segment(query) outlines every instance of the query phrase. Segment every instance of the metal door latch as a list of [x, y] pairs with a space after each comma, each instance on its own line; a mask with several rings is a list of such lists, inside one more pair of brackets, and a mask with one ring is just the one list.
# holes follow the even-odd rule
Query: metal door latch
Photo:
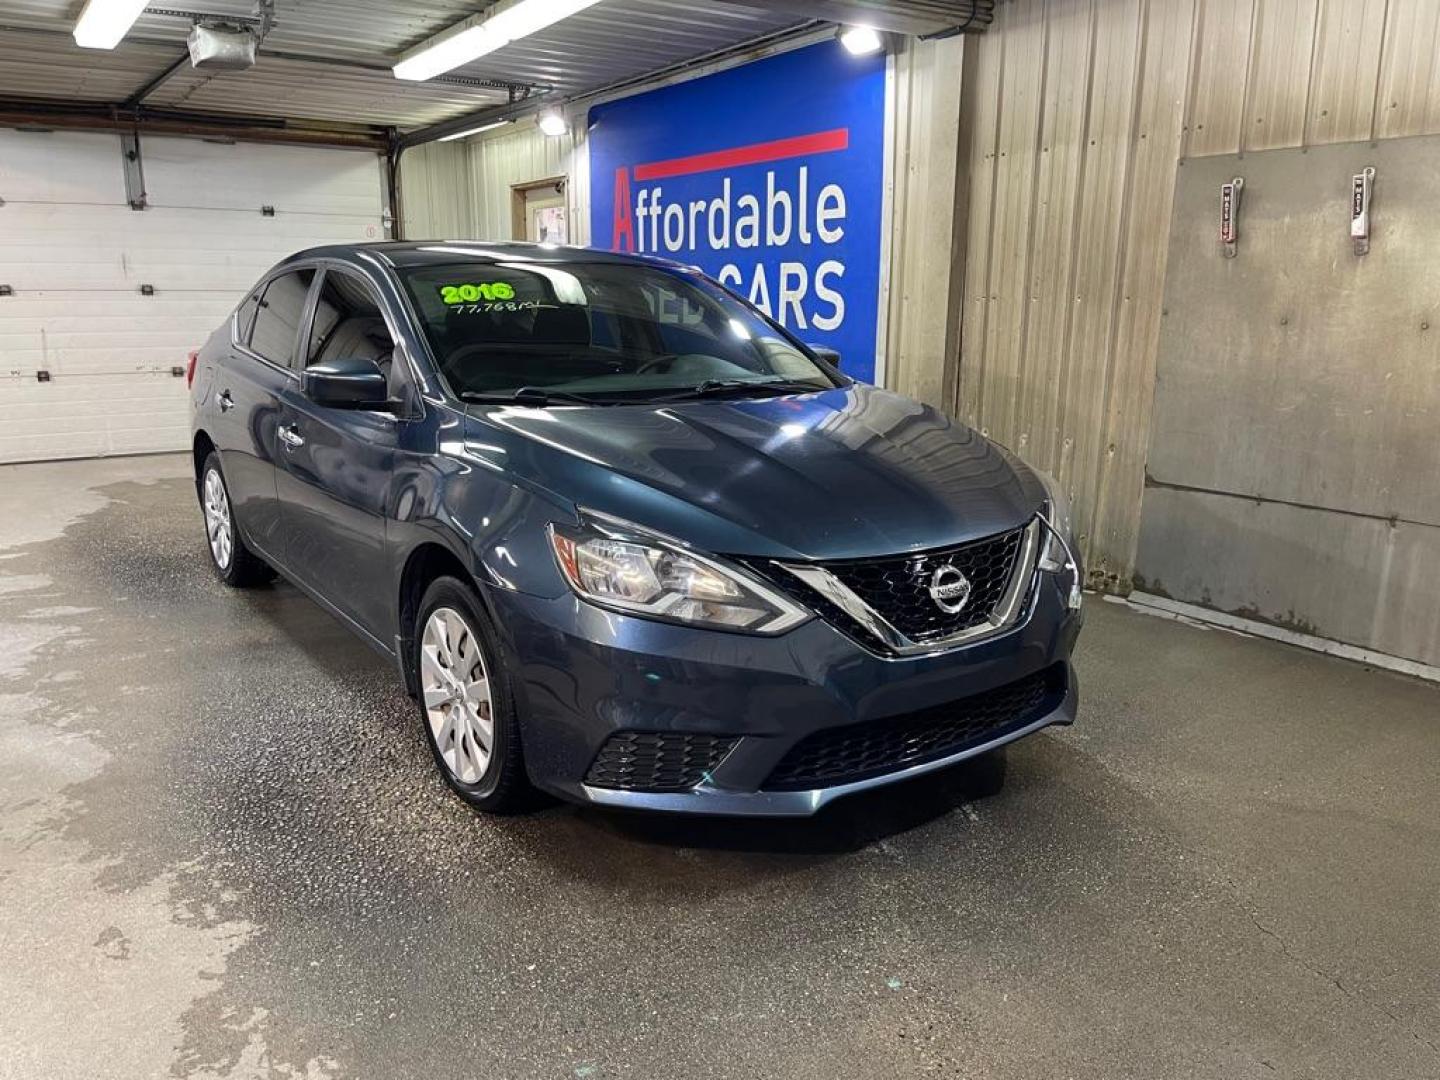
[[1243, 177], [1236, 177], [1221, 186], [1221, 202], [1220, 235], [1223, 257], [1234, 258], [1237, 253], [1238, 229], [1238, 219], [1244, 184]]
[[1363, 171], [1354, 175], [1352, 179], [1352, 196], [1350, 233], [1354, 246], [1355, 255], [1362, 256], [1368, 253], [1370, 244], [1370, 210], [1376, 169], [1367, 166]]

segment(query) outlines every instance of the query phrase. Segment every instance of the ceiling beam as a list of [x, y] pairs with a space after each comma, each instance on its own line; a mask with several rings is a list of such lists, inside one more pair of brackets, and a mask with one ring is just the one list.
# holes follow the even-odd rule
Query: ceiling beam
[[356, 148], [385, 153], [390, 145], [385, 129], [307, 127], [265, 117], [228, 116], [125, 107], [119, 104], [59, 102], [0, 97], [0, 127], [139, 132], [155, 135], [170, 135], [251, 142]]
[[147, 97], [161, 86], [189, 60], [189, 55], [187, 51], [180, 54], [168, 65], [135, 91], [122, 103], [124, 107], [133, 108], [141, 104]]
[[923, 37], [947, 33], [961, 28], [978, 31], [984, 29], [992, 19], [995, 0], [930, 0], [924, 3], [891, 3], [886, 0], [718, 0], [723, 3], [771, 13], [779, 12], [846, 25], [864, 25], [879, 30]]
[[516, 119], [536, 110], [545, 101], [549, 99], [551, 91], [546, 89], [506, 105], [494, 105], [424, 127], [399, 136], [397, 146], [402, 151], [418, 145], [439, 140], [451, 135], [492, 122]]
[[[288, 62], [347, 70], [366, 71], [392, 78], [392, 64], [388, 62], [369, 62], [352, 58], [302, 53], [262, 47], [257, 48], [256, 57], [283, 60]], [[492, 89], [511, 93], [550, 89], [546, 84], [481, 78], [446, 73], [435, 77], [427, 82], [486, 89]], [[31, 27], [18, 27], [0, 23], [0, 31], [70, 39], [71, 35], [68, 31]], [[176, 41], [130, 35], [125, 38], [121, 47], [128, 45], [169, 48], [176, 45]], [[181, 59], [188, 59], [188, 49]], [[170, 74], [179, 69], [177, 64]]]

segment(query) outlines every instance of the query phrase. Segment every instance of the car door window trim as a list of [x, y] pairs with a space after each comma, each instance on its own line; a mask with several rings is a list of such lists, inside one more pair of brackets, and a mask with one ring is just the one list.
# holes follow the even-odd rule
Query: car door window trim
[[[400, 331], [401, 323], [397, 320], [389, 302], [371, 274], [354, 265], [338, 260], [327, 260], [314, 262], [317, 275], [312, 296], [308, 300], [306, 313], [302, 321], [304, 355], [301, 360], [308, 358], [314, 311], [324, 284], [324, 276], [333, 270], [357, 279], [368, 291], [383, 319], [395, 349], [395, 358], [403, 358], [403, 377], [414, 392], [417, 416], [396, 416], [386, 413], [396, 419], [413, 420], [423, 416], [426, 382], [418, 368], [406, 338]], [[299, 374], [292, 373], [298, 380]]]
[[[299, 376], [293, 368], [279, 363], [255, 351], [246, 340], [241, 340], [238, 324], [239, 311], [244, 305], [243, 301], [231, 314], [229, 319], [231, 346], [245, 356], [258, 362], [285, 376], [292, 381], [299, 382]], [[312, 292], [320, 274], [319, 264], [307, 262], [302, 264], [288, 265], [264, 276], [246, 295], [246, 301], [252, 296], [259, 296], [263, 304], [264, 293], [274, 281], [288, 274], [311, 270], [317, 272], [309, 287]], [[256, 318], [252, 318], [250, 330], [252, 334]], [[259, 306], [254, 314], [258, 319]], [[302, 324], [306, 320], [302, 312]], [[310, 297], [307, 293], [307, 306]]]

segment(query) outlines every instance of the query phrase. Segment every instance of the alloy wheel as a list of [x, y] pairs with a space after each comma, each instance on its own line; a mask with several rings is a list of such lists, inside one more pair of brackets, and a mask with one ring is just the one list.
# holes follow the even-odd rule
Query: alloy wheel
[[234, 551], [233, 530], [227, 493], [222, 479], [217, 470], [211, 469], [206, 473], [203, 491], [203, 506], [206, 522], [208, 540], [215, 563], [223, 571], [228, 569]]
[[489, 676], [477, 636], [463, 615], [451, 608], [439, 607], [430, 614], [422, 633], [420, 659], [422, 700], [435, 744], [448, 771], [457, 781], [471, 786], [483, 779], [490, 765], [494, 743], [493, 699]]

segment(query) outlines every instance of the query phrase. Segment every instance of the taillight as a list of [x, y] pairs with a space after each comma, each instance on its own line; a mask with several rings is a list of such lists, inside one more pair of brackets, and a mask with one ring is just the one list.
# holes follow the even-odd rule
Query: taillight
[[188, 355], [188, 361], [186, 371], [186, 379], [187, 389], [192, 387], [197, 367], [198, 359], [198, 350], [191, 350]]

